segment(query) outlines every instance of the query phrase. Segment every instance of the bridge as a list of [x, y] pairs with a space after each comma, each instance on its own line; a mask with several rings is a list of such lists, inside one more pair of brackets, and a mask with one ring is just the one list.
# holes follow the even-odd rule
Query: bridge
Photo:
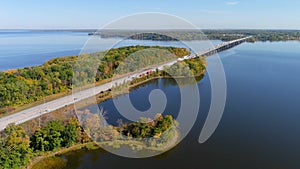
[[251, 38], [251, 36], [250, 36], [248, 37], [247, 37], [231, 41], [222, 43], [213, 47], [214, 48], [210, 48], [195, 55], [198, 57], [201, 56], [210, 56], [223, 51], [227, 50], [243, 43], [247, 41], [247, 39]]
[[[38, 117], [44, 114], [46, 114], [64, 107], [68, 105], [71, 105], [75, 103], [88, 98], [94, 96], [99, 93], [110, 89], [117, 84], [121, 84], [125, 82], [131, 81], [132, 79], [140, 77], [141, 74], [146, 74], [148, 70], [143, 70], [143, 71], [132, 74], [129, 76], [123, 77], [104, 84], [87, 89], [72, 94], [52, 101], [47, 102], [43, 104], [18, 112], [17, 113], [0, 118], [0, 131], [6, 128], [7, 125], [11, 123], [20, 124]], [[162, 71], [165, 66], [170, 66], [174, 64], [179, 61], [199, 57], [207, 57], [223, 51], [234, 47], [244, 42], [251, 37], [248, 37], [222, 43], [206, 50], [200, 52], [196, 54], [189, 55], [179, 59], [168, 62], [151, 69], [151, 70], [155, 71], [156, 68]]]
[[186, 59], [190, 59], [198, 57], [208, 57], [214, 55], [218, 53], [229, 49], [239, 45], [247, 41], [247, 39], [252, 38], [252, 36], [247, 37], [243, 38], [242, 38], [226, 42], [224, 42], [215, 46], [211, 48], [209, 48], [205, 50], [198, 53], [187, 56], [184, 57], [179, 59], [179, 61], [186, 60]]

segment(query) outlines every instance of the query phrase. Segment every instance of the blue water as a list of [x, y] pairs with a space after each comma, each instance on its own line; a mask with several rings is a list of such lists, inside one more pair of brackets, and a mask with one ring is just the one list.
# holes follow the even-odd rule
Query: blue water
[[102, 39], [99, 37], [90, 37], [87, 32], [73, 32], [63, 31], [59, 32], [39, 31], [28, 31], [20, 30], [14, 31], [10, 30], [4, 31], [3, 29], [0, 33], [0, 70], [4, 70], [20, 68], [30, 66], [40, 65], [49, 60], [56, 57], [77, 55], [81, 53], [92, 53], [123, 46], [142, 45], [157, 46], [155, 45], [165, 46], [186, 47], [186, 45], [198, 51], [210, 47], [210, 44], [217, 44], [221, 41], [202, 42], [198, 41], [184, 42], [174, 42], [152, 41], [123, 40], [118, 38]]
[[[209, 78], [208, 74], [198, 83], [201, 99], [201, 105], [196, 123], [187, 137], [177, 146], [161, 156], [144, 159], [130, 159], [117, 156], [101, 150], [82, 150], [65, 154], [68, 161], [67, 168], [142, 168], [148, 169], [157, 168], [172, 168], [181, 169], [190, 168], [221, 169], [225, 168], [236, 169], [250, 169], [257, 168], [272, 169], [276, 168], [295, 169], [300, 168], [299, 154], [300, 150], [300, 74], [300, 42], [285, 42], [263, 43], [259, 42], [254, 44], [246, 43], [220, 54], [225, 69], [227, 84], [227, 97], [225, 109], [222, 119], [217, 129], [210, 139], [203, 144], [198, 143], [198, 139], [209, 109], [211, 96]], [[178, 88], [171, 80], [162, 79], [150, 82], [134, 90], [129, 94], [133, 105], [140, 110], [145, 110], [149, 108], [148, 96], [151, 90], [158, 89], [164, 91], [168, 100], [168, 104], [164, 113], [176, 114], [179, 108], [180, 100]], [[94, 106], [102, 107], [108, 112], [107, 117], [114, 123], [118, 118], [122, 118], [115, 108], [111, 99]], [[206, 59], [209, 67], [214, 61], [214, 57]]]
[[2, 31], [0, 34], [0, 70], [19, 68], [27, 66], [39, 65], [52, 58], [61, 56], [70, 55], [74, 55], [78, 54], [83, 44], [87, 39], [87, 33], [63, 32], [42, 32], [20, 31], [15, 31], [11, 32], [7, 31]]

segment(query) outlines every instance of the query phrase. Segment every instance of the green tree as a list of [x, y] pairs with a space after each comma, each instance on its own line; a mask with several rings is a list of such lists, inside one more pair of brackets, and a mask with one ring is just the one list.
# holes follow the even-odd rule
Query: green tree
[[75, 118], [71, 118], [73, 119], [70, 119], [68, 123], [67, 123], [63, 132], [63, 146], [70, 146], [78, 142], [78, 139], [81, 133], [81, 130], [80, 125], [77, 119]]
[[49, 141], [47, 140], [47, 136], [45, 132], [42, 130], [41, 129], [37, 129], [34, 134], [31, 138], [31, 142], [30, 145], [34, 150], [43, 151], [41, 152], [49, 150]]
[[26, 134], [21, 126], [17, 126], [13, 124], [10, 124], [4, 131], [4, 135], [5, 136], [0, 139], [0, 166], [4, 169], [16, 169], [27, 164], [30, 158], [32, 151], [30, 147], [30, 140], [28, 136]]
[[50, 151], [56, 148], [58, 148], [62, 146], [63, 138], [63, 134], [65, 130], [65, 127], [61, 121], [55, 120], [57, 121], [50, 121], [44, 128], [40, 129], [37, 130], [31, 138], [31, 146], [35, 149], [33, 150], [46, 151]]

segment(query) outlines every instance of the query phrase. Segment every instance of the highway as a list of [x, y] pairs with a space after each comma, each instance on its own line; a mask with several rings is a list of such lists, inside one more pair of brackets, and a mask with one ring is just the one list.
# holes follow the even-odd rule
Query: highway
[[[66, 96], [52, 101], [46, 102], [43, 104], [18, 112], [17, 113], [0, 118], [0, 131], [2, 131], [7, 125], [11, 123], [20, 124], [38, 117], [44, 114], [46, 114], [64, 107], [68, 105], [74, 104], [74, 103], [88, 98], [94, 96], [102, 91], [110, 90], [115, 84], [121, 84], [125, 82], [130, 81], [134, 78], [136, 78], [143, 74], [146, 74], [150, 70], [155, 71], [156, 68], [151, 68], [153, 69], [144, 70], [140, 72], [133, 74], [129, 76], [123, 77], [104, 84], [80, 91], [71, 95]], [[185, 56], [181, 58], [165, 63], [157, 67], [160, 71], [166, 66], [170, 66], [174, 64], [178, 61], [180, 61], [197, 57], [202, 56], [213, 51], [218, 51], [217, 49], [223, 48], [227, 46], [231, 48], [233, 45], [237, 45], [243, 42], [250, 37], [238, 39], [233, 41], [225, 42], [212, 48], [206, 50], [194, 55]]]
[[[2, 131], [7, 125], [11, 123], [20, 124], [38, 117], [41, 115], [46, 114], [69, 105], [74, 104], [74, 102], [77, 102], [88, 98], [94, 96], [102, 91], [105, 91], [110, 89], [117, 84], [117, 85], [126, 82], [130, 81], [134, 78], [136, 78], [143, 74], [146, 74], [149, 70], [156, 71], [156, 67], [151, 69], [143, 70], [143, 71], [121, 78], [112, 81], [95, 87], [80, 91], [71, 95], [66, 96], [52, 101], [46, 102], [45, 103], [16, 113], [2, 118], [0, 120], [0, 131]], [[163, 67], [172, 65], [177, 62], [177, 60], [173, 60], [157, 67], [159, 70], [163, 70]]]

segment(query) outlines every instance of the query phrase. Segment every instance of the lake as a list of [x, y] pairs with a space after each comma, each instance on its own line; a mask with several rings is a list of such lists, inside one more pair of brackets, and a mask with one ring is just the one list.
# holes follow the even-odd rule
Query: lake
[[[81, 150], [65, 154], [68, 164], [67, 168], [101, 168], [105, 169], [121, 167], [126, 168], [167, 168], [207, 168], [221, 168], [242, 169], [262, 168], [266, 169], [283, 168], [299, 168], [300, 138], [300, 80], [299, 76], [300, 70], [300, 42], [280, 42], [268, 43], [259, 42], [257, 43], [246, 43], [220, 54], [225, 70], [228, 90], [225, 111], [222, 119], [217, 129], [210, 139], [203, 144], [198, 144], [198, 138], [206, 118], [210, 103], [210, 84], [208, 74], [198, 83], [199, 90], [201, 97], [201, 105], [196, 123], [187, 137], [176, 147], [160, 156], [143, 159], [132, 159], [116, 156], [101, 149], [97, 150]], [[148, 96], [151, 90], [160, 89], [166, 94], [168, 101], [166, 109], [164, 113], [176, 115], [180, 106], [179, 89], [171, 79], [158, 79], [150, 82], [131, 91], [129, 95], [134, 106], [141, 111], [149, 108]], [[116, 124], [117, 119], [122, 118], [115, 108], [111, 99], [90, 107], [93, 111], [96, 106], [103, 107], [107, 112], [107, 117], [112, 124]], [[209, 57], [208, 66], [214, 61], [214, 57]]]
[[[221, 121], [217, 129], [210, 139], [203, 144], [199, 144], [198, 139], [209, 109], [211, 96], [209, 77], [207, 74], [198, 84], [201, 99], [201, 104], [196, 122], [188, 136], [179, 144], [168, 152], [156, 157], [141, 159], [132, 159], [116, 156], [101, 149], [95, 150], [82, 150], [66, 153], [63, 157], [68, 161], [66, 169], [79, 168], [97, 168], [108, 169], [120, 167], [125, 168], [142, 168], [146, 169], [161, 168], [194, 168], [217, 169], [221, 168], [240, 169], [262, 168], [266, 169], [283, 168], [300, 168], [299, 154], [300, 150], [300, 68], [300, 42], [258, 42], [256, 43], [246, 43], [219, 54], [225, 69], [227, 84], [227, 98], [225, 110]], [[78, 55], [88, 38], [87, 33], [81, 32], [55, 32], [1, 31], [0, 36], [0, 70], [5, 70], [27, 66], [38, 65], [52, 58], [67, 55]], [[167, 106], [164, 114], [171, 114], [176, 116], [180, 105], [179, 88], [171, 79], [157, 79], [149, 82], [132, 90], [129, 95], [134, 106], [140, 110], [147, 110], [150, 106], [148, 99], [149, 93], [155, 89], [161, 89], [165, 94], [168, 100]], [[117, 111], [111, 99], [88, 108], [92, 110], [96, 107], [103, 107], [107, 114], [108, 120], [115, 125], [117, 120], [123, 117]], [[138, 44], [145, 45], [183, 46], [174, 42], [159, 42], [126, 40], [116, 46], [122, 46]], [[102, 39], [103, 45], [91, 49], [91, 52], [109, 49], [112, 43], [120, 42], [120, 39]], [[215, 55], [207, 59], [208, 66], [214, 63]], [[184, 42], [189, 45], [198, 44], [198, 42]], [[220, 43], [220, 41], [213, 41], [213, 43]]]
[[115, 38], [103, 39], [97, 36], [92, 38], [88, 34], [87, 32], [55, 31], [41, 31], [19, 30], [0, 30], [0, 71], [3, 70], [13, 69], [39, 65], [53, 58], [77, 55], [81, 53], [90, 53], [102, 51], [117, 47], [137, 45], [160, 46], [165, 46], [186, 47], [186, 45], [197, 51], [211, 47], [211, 43], [215, 45], [221, 43], [221, 41], [199, 41], [177, 42], [152, 41], [130, 40], [123, 40], [119, 38]]

